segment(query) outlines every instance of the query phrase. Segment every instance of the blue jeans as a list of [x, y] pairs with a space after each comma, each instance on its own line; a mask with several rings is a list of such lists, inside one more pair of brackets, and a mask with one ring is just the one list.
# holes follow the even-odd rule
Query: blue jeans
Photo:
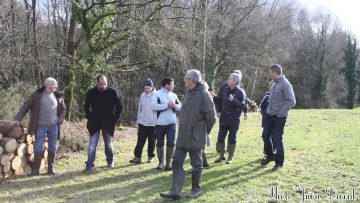
[[285, 125], [287, 117], [280, 117], [267, 115], [265, 118], [264, 126], [262, 136], [263, 137], [265, 153], [268, 158], [274, 158], [273, 148], [274, 149], [276, 149], [275, 163], [281, 165], [283, 165], [284, 161], [284, 153], [283, 134]]
[[165, 136], [166, 134], [166, 143], [167, 147], [174, 147], [175, 145], [175, 144], [176, 124], [172, 124], [168, 125], [156, 125], [155, 128], [155, 134], [157, 142], [156, 146], [158, 147], [162, 147], [164, 146], [164, 142]]
[[37, 126], [35, 134], [34, 153], [37, 154], [42, 154], [43, 152], [44, 142], [47, 135], [48, 139], [48, 152], [51, 153], [55, 153], [57, 149], [57, 141], [59, 126], [58, 124], [55, 124], [49, 127], [46, 127], [39, 124], [37, 124]]
[[232, 144], [236, 144], [236, 136], [238, 129], [238, 127], [231, 127], [223, 125], [220, 125], [219, 133], [218, 134], [218, 138], [217, 142], [220, 143], [224, 143], [226, 138], [227, 133], [229, 132], [229, 143]]
[[[96, 150], [99, 138], [100, 132], [100, 130], [95, 133], [91, 135], [90, 136], [88, 151], [88, 159], [86, 163], [86, 169], [90, 169], [94, 166], [94, 162], [96, 157]], [[101, 129], [105, 146], [105, 150], [106, 160], [108, 164], [113, 164], [114, 160], [114, 153], [112, 141], [112, 137], [105, 129]]]

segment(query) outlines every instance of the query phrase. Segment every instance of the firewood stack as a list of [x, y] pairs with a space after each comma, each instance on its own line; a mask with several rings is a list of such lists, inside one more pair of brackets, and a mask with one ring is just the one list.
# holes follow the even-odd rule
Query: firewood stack
[[[6, 121], [0, 120], [0, 179], [5, 179], [9, 178], [14, 175], [19, 176], [27, 174], [31, 171], [31, 166], [34, 161], [34, 146], [35, 136], [27, 134], [27, 130], [20, 125], [15, 126], [11, 125], [11, 121]], [[41, 164], [40, 171], [44, 170], [47, 157], [47, 148], [48, 144], [45, 140], [44, 147], [44, 155]]]
[[248, 98], [247, 101], [247, 102], [249, 109], [247, 109], [251, 112], [257, 112], [258, 110], [258, 106], [255, 101]]

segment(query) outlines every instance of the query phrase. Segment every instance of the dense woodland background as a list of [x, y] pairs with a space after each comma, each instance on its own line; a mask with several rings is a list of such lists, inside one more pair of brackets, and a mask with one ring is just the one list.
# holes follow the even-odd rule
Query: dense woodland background
[[202, 71], [210, 84], [214, 83], [216, 89], [235, 68], [241, 70], [243, 74], [242, 83], [250, 99], [259, 101], [269, 82], [268, 67], [276, 62], [283, 66], [285, 75], [293, 85], [297, 101], [297, 108], [345, 108], [360, 104], [360, 72], [355, 37], [343, 29], [335, 16], [321, 10], [311, 15], [295, 1], [287, 0], [54, 0], [0, 0], [0, 119], [12, 119], [25, 98], [39, 86], [44, 78], [51, 76], [59, 80], [59, 90], [63, 92], [68, 106], [67, 118], [77, 120], [83, 118], [82, 107], [86, 90], [95, 85], [95, 77], [99, 74], [106, 74], [109, 79], [109, 85], [117, 89], [122, 98], [124, 109], [121, 119], [124, 124], [135, 121], [138, 98], [141, 93], [143, 80], [149, 77], [153, 79], [158, 89], [162, 77], [169, 76], [174, 77], [176, 85], [175, 91], [181, 98], [185, 91], [183, 84], [184, 72], [190, 68], [196, 68]]

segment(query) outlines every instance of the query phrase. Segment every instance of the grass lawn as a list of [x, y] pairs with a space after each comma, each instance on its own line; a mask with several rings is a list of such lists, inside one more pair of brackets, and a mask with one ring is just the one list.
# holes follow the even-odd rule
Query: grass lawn
[[[261, 135], [262, 129], [260, 125], [261, 117], [259, 113], [251, 113], [247, 121], [242, 121], [237, 137], [237, 148], [234, 162], [230, 166], [224, 163], [214, 164], [216, 156], [215, 145], [218, 129], [218, 125], [212, 130], [212, 146], [206, 150], [209, 160], [210, 168], [203, 171], [203, 178], [202, 183], [203, 195], [195, 200], [189, 200], [184, 198], [179, 202], [263, 202], [276, 201], [271, 195], [272, 188], [277, 185], [279, 195], [289, 194], [294, 202], [300, 202], [302, 198], [301, 186], [305, 189], [305, 194], [312, 194], [312, 199], [319, 195], [323, 202], [329, 199], [325, 189], [330, 187], [338, 194], [352, 194], [352, 189], [355, 189], [355, 202], [360, 202], [360, 162], [359, 158], [360, 146], [360, 108], [354, 110], [293, 110], [287, 122], [284, 135], [285, 151], [285, 162], [283, 170], [271, 173], [272, 163], [267, 166], [260, 166], [259, 162], [263, 156], [263, 145]], [[50, 177], [45, 175], [33, 178], [19, 177], [0, 183], [0, 202], [123, 202], [169, 202], [159, 196], [159, 193], [170, 189], [172, 172], [156, 171], [157, 160], [152, 164], [129, 165], [129, 161], [133, 156], [133, 151], [136, 140], [136, 135], [129, 138], [119, 140], [115, 142], [116, 156], [116, 167], [111, 169], [107, 168], [104, 154], [103, 143], [99, 147], [96, 163], [96, 171], [89, 175], [83, 173], [86, 159], [86, 153], [75, 153], [60, 157], [57, 163], [57, 168], [61, 175]], [[184, 195], [191, 189], [191, 168], [188, 158], [185, 163], [186, 179], [183, 190]], [[146, 153], [143, 153], [143, 160], [146, 160]]]

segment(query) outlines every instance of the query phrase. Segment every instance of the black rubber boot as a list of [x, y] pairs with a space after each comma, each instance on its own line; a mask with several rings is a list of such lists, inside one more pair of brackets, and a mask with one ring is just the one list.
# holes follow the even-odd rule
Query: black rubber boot
[[52, 175], [57, 175], [56, 171], [55, 170], [55, 153], [50, 153], [49, 151], [48, 156], [48, 169], [47, 174]]
[[164, 148], [162, 147], [157, 147], [157, 154], [159, 162], [158, 167], [155, 169], [160, 170], [162, 170], [164, 166], [163, 159], [164, 161]]
[[172, 170], [172, 159], [174, 151], [174, 147], [167, 147], [166, 156], [166, 163], [165, 170]]
[[208, 168], [209, 166], [209, 164], [206, 156], [205, 151], [202, 151], [203, 166], [204, 168]]
[[225, 156], [225, 143], [216, 143], [216, 148], [217, 150], [220, 154], [219, 158], [215, 160], [215, 163], [219, 163], [225, 159], [224, 154]]
[[35, 154], [34, 157], [34, 162], [31, 173], [27, 175], [30, 176], [36, 176], [40, 175], [40, 167], [42, 159], [42, 154]]
[[140, 164], [141, 162], [141, 158], [137, 157], [133, 157], [135, 158], [131, 160], [128, 162], [135, 164]]
[[236, 146], [236, 144], [230, 144], [229, 147], [229, 156], [227, 161], [226, 162], [227, 164], [231, 164], [233, 160], [234, 155]]
[[189, 198], [197, 198], [201, 193], [201, 189], [200, 185], [202, 173], [201, 171], [196, 171], [198, 172], [192, 172], [192, 188], [190, 192], [187, 196]]

